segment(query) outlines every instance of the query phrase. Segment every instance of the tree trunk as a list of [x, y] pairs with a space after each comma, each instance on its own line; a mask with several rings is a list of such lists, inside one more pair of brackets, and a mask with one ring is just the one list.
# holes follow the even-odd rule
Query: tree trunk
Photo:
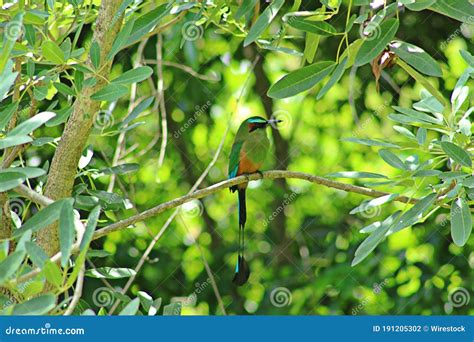
[[[103, 87], [110, 71], [111, 61], [104, 63], [122, 23], [122, 17], [111, 27], [112, 20], [121, 4], [121, 0], [103, 0], [96, 21], [93, 39], [101, 48], [100, 54], [101, 60], [96, 85], [83, 88], [74, 103], [72, 113], [66, 125], [52, 161], [46, 186], [45, 195], [55, 200], [71, 196], [78, 164], [81, 155], [91, 131], [97, 113], [100, 107], [100, 101], [94, 101], [89, 97]], [[38, 232], [37, 239], [40, 246], [51, 256], [59, 251], [58, 224], [53, 224]]]

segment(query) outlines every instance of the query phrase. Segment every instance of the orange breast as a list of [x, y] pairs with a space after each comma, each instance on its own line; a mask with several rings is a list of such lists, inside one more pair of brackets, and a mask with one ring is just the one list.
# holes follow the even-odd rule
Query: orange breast
[[239, 165], [237, 173], [237, 175], [240, 175], [248, 173], [253, 173], [257, 171], [263, 165], [260, 163], [254, 163], [249, 159], [245, 153], [245, 152], [241, 151], [240, 154], [240, 158]]

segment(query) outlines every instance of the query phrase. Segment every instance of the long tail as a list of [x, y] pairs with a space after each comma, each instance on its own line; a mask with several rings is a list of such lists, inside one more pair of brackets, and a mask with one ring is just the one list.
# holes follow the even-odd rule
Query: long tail
[[246, 220], [246, 188], [242, 189], [238, 189], [238, 197], [239, 219], [239, 249], [238, 260], [236, 265], [235, 274], [233, 279], [233, 283], [240, 286], [246, 283], [250, 275], [250, 271], [247, 262], [245, 261], [244, 254], [245, 244], [244, 231]]

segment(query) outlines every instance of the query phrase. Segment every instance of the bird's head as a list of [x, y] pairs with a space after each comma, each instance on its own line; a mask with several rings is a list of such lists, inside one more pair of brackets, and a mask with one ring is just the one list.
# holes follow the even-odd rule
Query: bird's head
[[253, 116], [245, 120], [244, 123], [247, 127], [249, 133], [254, 131], [258, 129], [266, 128], [269, 124], [276, 124], [280, 122], [282, 122], [282, 120], [272, 119], [267, 120], [261, 117], [257, 116]]

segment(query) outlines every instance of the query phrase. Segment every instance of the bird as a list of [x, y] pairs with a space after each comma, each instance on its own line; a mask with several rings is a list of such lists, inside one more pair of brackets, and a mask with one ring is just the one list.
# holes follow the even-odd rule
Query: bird
[[[268, 151], [270, 147], [270, 142], [267, 136], [265, 128], [269, 125], [273, 125], [282, 121], [274, 118], [269, 120], [259, 116], [252, 116], [242, 122], [237, 132], [232, 146], [229, 160], [228, 175], [229, 179], [242, 175], [246, 175], [254, 173], [259, 173], [263, 176], [260, 170], [264, 163]], [[250, 276], [250, 270], [244, 256], [245, 241], [244, 236], [244, 229], [247, 217], [246, 212], [246, 190], [248, 182], [229, 187], [231, 193], [238, 191], [239, 233], [239, 244], [238, 259], [236, 264], [234, 277], [232, 281], [235, 285], [240, 286], [244, 285], [248, 280]]]

